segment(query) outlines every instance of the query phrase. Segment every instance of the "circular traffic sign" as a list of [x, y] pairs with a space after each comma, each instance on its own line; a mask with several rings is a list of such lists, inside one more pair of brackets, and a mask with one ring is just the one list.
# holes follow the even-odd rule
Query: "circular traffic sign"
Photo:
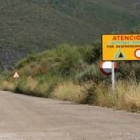
[[137, 49], [135, 52], [135, 56], [136, 58], [140, 58], [140, 49]]
[[[101, 62], [100, 68], [103, 74], [107, 75], [107, 76], [111, 75], [112, 71], [112, 62], [110, 61], [104, 61], [106, 62]], [[114, 66], [115, 72], [117, 70], [117, 66], [116, 62], [114, 62]]]

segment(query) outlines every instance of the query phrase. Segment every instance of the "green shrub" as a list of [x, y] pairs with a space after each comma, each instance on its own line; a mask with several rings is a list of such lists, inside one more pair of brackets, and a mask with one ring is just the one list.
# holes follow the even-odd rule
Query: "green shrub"
[[101, 55], [101, 43], [99, 42], [95, 42], [97, 43], [94, 43], [90, 46], [85, 46], [84, 48], [80, 48], [80, 51], [83, 56], [83, 60], [87, 63], [91, 65], [91, 64], [96, 63], [99, 59], [100, 61]]
[[16, 64], [16, 68], [19, 69], [23, 68], [24, 67], [30, 63], [36, 61], [37, 61], [38, 57], [38, 55], [29, 55], [28, 57], [22, 60]]
[[101, 82], [99, 81], [103, 80], [103, 77], [100, 72], [99, 66], [97, 64], [93, 64], [93, 65], [88, 66], [84, 69], [85, 70], [81, 72], [76, 75], [75, 77], [79, 82], [86, 81], [94, 81], [96, 83]]

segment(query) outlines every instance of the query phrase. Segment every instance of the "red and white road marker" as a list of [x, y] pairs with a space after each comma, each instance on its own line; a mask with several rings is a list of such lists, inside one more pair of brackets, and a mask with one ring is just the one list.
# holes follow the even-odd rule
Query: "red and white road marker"
[[114, 65], [114, 71], [118, 70], [117, 69], [117, 65], [116, 62], [106, 61], [105, 62], [101, 62], [100, 68], [103, 74], [108, 75], [106, 76], [110, 76], [112, 73], [112, 62]]
[[112, 84], [112, 88], [114, 91], [115, 87], [115, 71], [117, 70], [117, 66], [116, 62], [106, 61], [104, 62], [102, 62], [100, 66], [100, 68], [103, 73], [104, 74], [108, 76], [113, 75], [111, 76]]

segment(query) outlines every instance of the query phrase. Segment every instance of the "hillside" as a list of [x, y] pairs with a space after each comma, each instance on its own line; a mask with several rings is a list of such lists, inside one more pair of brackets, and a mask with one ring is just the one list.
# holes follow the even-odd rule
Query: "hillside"
[[8, 69], [12, 69], [12, 64], [21, 58], [28, 54], [42, 51], [46, 49], [51, 48], [59, 44], [77, 44], [81, 45], [86, 44], [91, 44], [95, 40], [100, 38], [100, 34], [104, 33], [119, 32], [128, 32], [138, 25], [139, 25], [139, 4], [137, 0], [116, 0], [118, 1], [110, 0], [48, 0], [0, 0], [1, 5], [0, 6], [0, 64], [3, 68]]
[[[140, 67], [139, 62], [125, 63], [123, 62], [117, 63], [117, 70], [115, 78], [116, 80], [115, 90], [112, 92], [111, 85], [111, 77], [103, 75], [99, 69], [100, 61], [100, 57], [101, 51], [98, 45], [101, 44], [96, 44], [84, 47], [63, 45], [53, 49], [45, 51], [45, 52], [30, 56], [23, 60], [18, 63], [13, 71], [8, 74], [3, 75], [0, 79], [0, 89], [14, 91], [12, 92], [35, 96], [65, 100], [67, 100], [79, 103], [84, 103], [88, 104], [95, 105], [110, 107], [120, 109], [125, 109], [131, 111], [140, 111], [140, 93], [139, 95], [140, 87]], [[21, 77], [17, 79], [14, 79], [13, 76], [15, 72], [18, 72]]]

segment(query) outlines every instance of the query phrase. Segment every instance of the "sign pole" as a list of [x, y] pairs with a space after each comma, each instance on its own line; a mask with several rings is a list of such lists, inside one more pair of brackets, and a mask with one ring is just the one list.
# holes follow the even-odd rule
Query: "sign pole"
[[111, 76], [112, 82], [112, 89], [114, 92], [115, 88], [115, 73], [114, 62], [112, 62], [112, 78]]

